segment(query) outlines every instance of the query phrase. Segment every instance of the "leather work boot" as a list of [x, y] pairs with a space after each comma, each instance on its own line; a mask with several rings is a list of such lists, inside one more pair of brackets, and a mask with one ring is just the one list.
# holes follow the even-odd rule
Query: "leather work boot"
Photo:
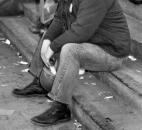
[[15, 96], [22, 97], [26, 97], [41, 96], [47, 96], [48, 92], [48, 91], [43, 88], [40, 84], [39, 80], [36, 78], [35, 78], [32, 83], [31, 83], [27, 86], [21, 89], [17, 89], [19, 88], [13, 90], [13, 92], [12, 92]]
[[59, 123], [67, 122], [67, 121], [71, 120], [71, 113], [67, 105], [65, 104], [54, 101], [51, 105], [51, 108], [47, 110], [43, 113], [39, 115], [32, 118], [31, 120], [33, 124], [41, 126], [46, 126], [55, 125]]

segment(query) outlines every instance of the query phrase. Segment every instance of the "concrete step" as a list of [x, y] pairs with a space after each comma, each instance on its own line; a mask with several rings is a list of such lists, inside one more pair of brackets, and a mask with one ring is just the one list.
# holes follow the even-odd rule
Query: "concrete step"
[[128, 25], [130, 32], [132, 40], [138, 41], [137, 42], [142, 44], [142, 21], [140, 21], [136, 19], [135, 18], [128, 15], [125, 15], [127, 20]]
[[142, 52], [141, 54], [142, 48], [142, 5], [136, 5], [130, 2], [128, 1], [130, 0], [119, 0], [119, 2], [125, 14], [127, 21], [129, 27], [132, 40], [131, 53], [138, 58], [142, 60]]
[[37, 4], [35, 3], [25, 3], [24, 5], [23, 3], [24, 11], [24, 16], [28, 18], [30, 20], [35, 24], [38, 22], [39, 22], [39, 8]]
[[126, 14], [131, 16], [137, 19], [138, 20], [142, 21], [142, 5], [136, 5], [130, 2], [128, 1], [130, 0], [119, 0], [119, 2], [122, 8]]
[[113, 72], [111, 73], [107, 73], [103, 72], [98, 73], [94, 73], [97, 78], [98, 78], [106, 84], [115, 90], [119, 95], [123, 97], [123, 99], [134, 107], [138, 110], [142, 111], [142, 62], [139, 60], [133, 61], [129, 59], [127, 59], [124, 63], [121, 69]]
[[39, 40], [39, 36], [31, 33], [29, 30], [29, 28], [32, 24], [27, 18], [23, 17], [3, 17], [5, 18], [0, 18], [0, 28], [3, 33], [4, 31], [4, 33], [7, 37], [16, 47], [22, 54], [22, 55], [26, 57], [26, 59], [30, 62], [31, 59], [37, 45]]
[[142, 127], [141, 120], [142, 122], [142, 116], [141, 112], [139, 112], [132, 108], [129, 102], [125, 102], [121, 96], [118, 96], [118, 94], [105, 84], [104, 84], [98, 80], [90, 73], [86, 73], [83, 80], [78, 80], [81, 82], [80, 83], [74, 94], [74, 112], [79, 120], [80, 121], [90, 130], [140, 130]]
[[[132, 67], [130, 68], [129, 64], [126, 64], [122, 69], [120, 72], [117, 71], [113, 73], [96, 73], [94, 75], [96, 75], [101, 78], [100, 79], [104, 79], [103, 81], [104, 81], [105, 85], [99, 81], [91, 73], [84, 75], [84, 79], [83, 80], [80, 80], [80, 82], [76, 91], [75, 91], [74, 96], [73, 95], [74, 107], [73, 110], [76, 115], [77, 118], [79, 119], [82, 124], [84, 124], [89, 130], [139, 130], [142, 126], [141, 126], [141, 120], [142, 120], [141, 111], [139, 111], [139, 109], [136, 109], [133, 107], [134, 104], [138, 108], [137, 106], [139, 106], [140, 109], [142, 105], [141, 104], [142, 104], [140, 96], [138, 92], [139, 91], [139, 89], [142, 90], [138, 87], [136, 89], [130, 81], [130, 84], [133, 89], [130, 89], [126, 83], [125, 83], [127, 80], [129, 84], [129, 82], [127, 78], [123, 81], [119, 79], [121, 78], [121, 74], [118, 73], [122, 73], [124, 71], [123, 75], [127, 74], [128, 75], [130, 73], [130, 76], [133, 76], [133, 74], [135, 71], [131, 73], [130, 72], [128, 74], [126, 73], [127, 71], [132, 69]], [[30, 61], [34, 51], [35, 51], [39, 38], [38, 36], [31, 33], [28, 28], [31, 25], [31, 22], [24, 17], [10, 17], [10, 18], [2, 18], [0, 19], [0, 29], [5, 33], [6, 36], [9, 38], [13, 44], [15, 45], [20, 51], [27, 58], [28, 61]], [[139, 82], [138, 82], [138, 80], [134, 79], [135, 81], [139, 83], [139, 85], [142, 83], [140, 82], [140, 76], [142, 75], [138, 73], [135, 74], [137, 77], [139, 77]], [[138, 65], [141, 66], [141, 64], [137, 63]], [[125, 77], [123, 76], [122, 79]], [[107, 84], [109, 87], [107, 87]], [[123, 97], [122, 99], [121, 96]]]
[[133, 55], [138, 58], [142, 60], [142, 21], [138, 20], [133, 17], [129, 16], [131, 15], [126, 15], [127, 20], [129, 29], [130, 29], [130, 32], [132, 40], [131, 51], [132, 55]]

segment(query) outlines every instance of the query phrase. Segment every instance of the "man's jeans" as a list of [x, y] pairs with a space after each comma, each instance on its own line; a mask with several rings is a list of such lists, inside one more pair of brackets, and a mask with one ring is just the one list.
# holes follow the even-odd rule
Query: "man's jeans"
[[[102, 49], [96, 45], [88, 43], [77, 44], [73, 43], [68, 43], [62, 47], [60, 54], [58, 70], [54, 80], [51, 92], [48, 95], [53, 99], [57, 101], [71, 105], [72, 101], [72, 97], [74, 88], [77, 87], [78, 77], [79, 68], [84, 68], [85, 70], [98, 71], [112, 71], [118, 69], [122, 64], [123, 59], [114, 57], [107, 53]], [[40, 50], [42, 43], [40, 43], [36, 51], [31, 64], [31, 68], [30, 69], [32, 73], [38, 77], [39, 75], [40, 77], [40, 70], [41, 72], [43, 66], [43, 62], [40, 56]]]

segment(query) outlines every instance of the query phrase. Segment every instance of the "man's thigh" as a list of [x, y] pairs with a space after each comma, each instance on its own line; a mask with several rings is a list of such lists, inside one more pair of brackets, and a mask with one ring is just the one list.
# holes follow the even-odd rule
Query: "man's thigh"
[[82, 51], [78, 53], [79, 55], [79, 56], [81, 67], [83, 67], [88, 70], [97, 71], [110, 71], [120, 68], [120, 67], [122, 63], [123, 59], [115, 57], [111, 55], [105, 51], [100, 47], [96, 45], [89, 43], [81, 43], [83, 44], [79, 44], [80, 48], [81, 48], [80, 51]]

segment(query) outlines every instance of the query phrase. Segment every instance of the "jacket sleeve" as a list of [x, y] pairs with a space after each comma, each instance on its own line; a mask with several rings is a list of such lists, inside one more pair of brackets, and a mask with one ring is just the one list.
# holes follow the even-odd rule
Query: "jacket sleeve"
[[62, 33], [63, 28], [63, 24], [62, 17], [60, 13], [61, 8], [60, 10], [61, 6], [59, 4], [58, 6], [54, 16], [53, 20], [50, 25], [48, 29], [47, 30], [46, 35], [45, 33], [44, 39], [50, 39], [48, 40], [52, 41]]
[[54, 40], [53, 41], [50, 46], [53, 51], [55, 52], [59, 51], [64, 44], [69, 43], [80, 43], [88, 41], [89, 39], [95, 32], [102, 21], [106, 13], [106, 7], [104, 1], [105, 0], [80, 0], [78, 14], [77, 12], [77, 17], [75, 22], [73, 23], [72, 24], [70, 29], [66, 31]]

